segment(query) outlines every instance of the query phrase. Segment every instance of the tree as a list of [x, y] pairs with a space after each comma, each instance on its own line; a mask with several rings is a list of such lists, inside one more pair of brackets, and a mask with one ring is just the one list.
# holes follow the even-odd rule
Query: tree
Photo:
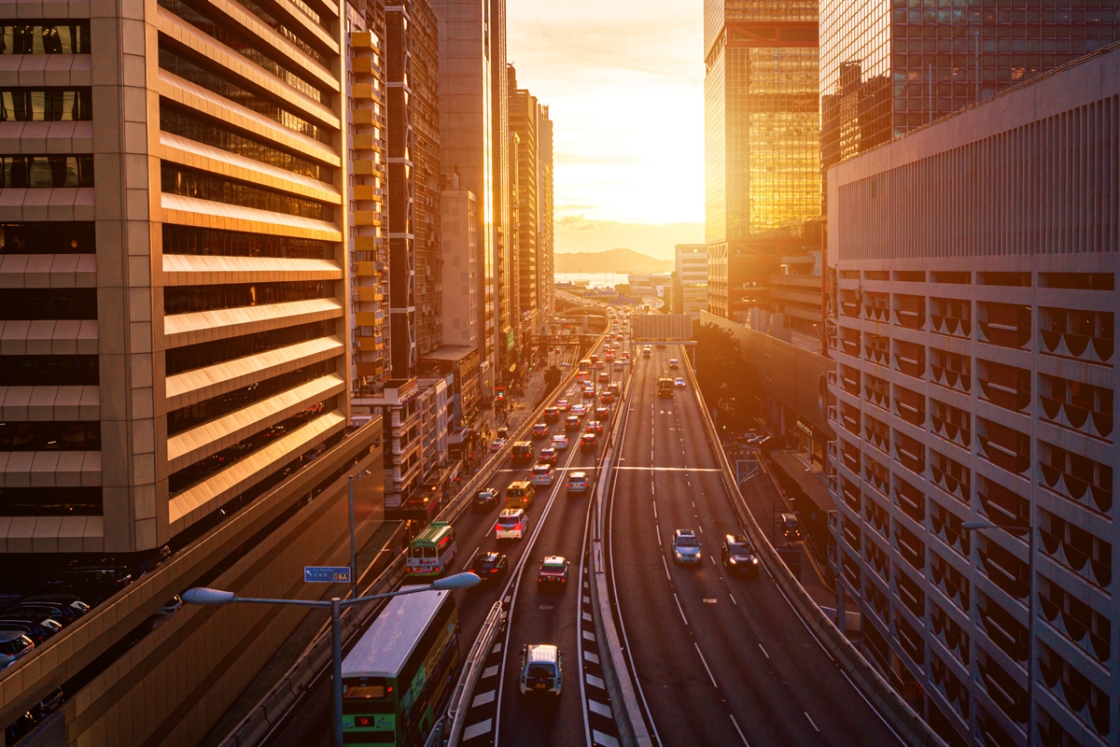
[[562, 372], [557, 366], [553, 365], [548, 368], [544, 373], [545, 388], [546, 396], [558, 387], [562, 379]]
[[745, 361], [740, 343], [730, 332], [716, 325], [695, 323], [693, 336], [697, 343], [696, 352], [696, 379], [708, 407], [720, 408], [719, 425], [721, 430], [733, 430], [739, 432], [748, 429], [753, 418], [757, 415], [756, 393], [760, 391], [756, 370]]

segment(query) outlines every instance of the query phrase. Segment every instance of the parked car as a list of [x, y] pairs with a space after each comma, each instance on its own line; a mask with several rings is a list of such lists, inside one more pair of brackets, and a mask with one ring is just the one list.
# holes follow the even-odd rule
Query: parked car
[[35, 644], [32, 639], [20, 630], [13, 629], [9, 630], [0, 630], [0, 671], [33, 651]]
[[103, 565], [95, 563], [87, 564], [83, 563], [68, 567], [62, 573], [47, 582], [50, 587], [77, 595], [92, 605], [96, 605], [112, 596], [118, 591], [132, 583], [133, 577], [131, 570], [125, 565]]
[[6, 611], [25, 611], [40, 612], [48, 615], [64, 628], [82, 616], [86, 612], [65, 604], [54, 602], [34, 602], [25, 600]]
[[16, 613], [8, 612], [0, 616], [0, 631], [17, 631], [28, 637], [37, 645], [41, 645], [48, 639], [62, 630], [62, 626], [43, 612], [34, 612]]
[[13, 744], [31, 731], [48, 716], [60, 707], [64, 701], [65, 697], [62, 689], [58, 688], [9, 725], [5, 732], [6, 744]]
[[683, 564], [697, 564], [701, 563], [702, 558], [700, 541], [692, 529], [676, 529], [672, 541], [672, 549], [674, 561]]

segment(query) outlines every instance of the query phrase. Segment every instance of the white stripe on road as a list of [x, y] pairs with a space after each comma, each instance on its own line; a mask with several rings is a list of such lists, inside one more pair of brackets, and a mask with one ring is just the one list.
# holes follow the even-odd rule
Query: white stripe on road
[[672, 579], [667, 565], [667, 562], [663, 555], [662, 558], [663, 564], [667, 578], [671, 583]]
[[605, 690], [605, 683], [603, 679], [586, 672], [585, 677], [587, 684]]
[[690, 469], [686, 467], [627, 467], [619, 466], [614, 468], [617, 470], [647, 470], [673, 472], [682, 472], [686, 471], [693, 472], [720, 472], [721, 470], [717, 468], [696, 468]]
[[804, 715], [808, 719], [810, 724], [813, 726], [814, 730], [820, 733], [820, 730], [807, 712], [805, 712]]
[[476, 695], [471, 704], [471, 708], [473, 708], [493, 702], [497, 691], [491, 690], [486, 692]]
[[765, 655], [767, 659], [770, 659], [770, 656], [761, 643], [757, 644], [764, 655]]
[[589, 707], [592, 712], [609, 719], [613, 719], [613, 714], [609, 705], [605, 704], [589, 699], [588, 703]]
[[690, 625], [689, 624], [679, 600], [677, 595], [674, 591], [673, 595], [679, 610], [682, 619], [686, 625]]
[[599, 664], [600, 662], [598, 655], [586, 649], [583, 651], [584, 659], [589, 662], [595, 664]]
[[594, 745], [600, 745], [603, 747], [619, 747], [619, 741], [614, 737], [593, 729], [592, 736]]
[[729, 714], [735, 728], [741, 738], [743, 742], [746, 747], [750, 747], [750, 744], [746, 738], [744, 734], [740, 728], [734, 716]]
[[489, 733], [492, 729], [492, 719], [487, 719], [483, 721], [467, 727], [463, 732], [462, 737], [463, 741], [468, 741], [475, 738]]
[[484, 679], [498, 674], [499, 669], [499, 665], [492, 665], [492, 666], [485, 668], [482, 673], [480, 679]]
[[694, 647], [695, 647], [704, 667], [707, 672], [712, 683], [714, 688], [718, 689], [718, 685], [714, 679], [714, 677], [702, 653], [699, 648], [698, 644], [694, 642]]

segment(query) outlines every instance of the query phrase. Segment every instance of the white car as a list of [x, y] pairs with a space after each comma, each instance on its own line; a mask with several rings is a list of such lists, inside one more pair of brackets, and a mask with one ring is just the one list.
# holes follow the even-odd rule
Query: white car
[[569, 493], [583, 493], [588, 491], [589, 483], [587, 473], [581, 471], [571, 473], [568, 480], [567, 487]]
[[519, 679], [519, 690], [522, 695], [538, 693], [559, 697], [563, 687], [562, 663], [563, 655], [557, 646], [548, 644], [530, 644], [525, 646], [522, 652], [522, 669]]
[[674, 380], [675, 387], [680, 388], [686, 388], [686, 382], [684, 378], [679, 377]]
[[551, 443], [553, 448], [558, 451], [568, 449], [568, 439], [566, 435], [562, 434], [557, 434], [552, 437]]
[[701, 553], [701, 545], [694, 531], [690, 529], [676, 529], [672, 541], [672, 549], [674, 561], [683, 564], [699, 564], [702, 558]]
[[576, 404], [571, 407], [570, 414], [582, 418], [587, 414], [587, 409], [586, 405], [580, 404]]
[[524, 509], [503, 509], [500, 513], [495, 528], [496, 539], [521, 539], [528, 530], [528, 515]]
[[553, 474], [554, 470], [552, 465], [547, 463], [539, 463], [533, 467], [531, 474], [531, 481], [533, 485], [542, 486], [551, 486], [553, 479]]

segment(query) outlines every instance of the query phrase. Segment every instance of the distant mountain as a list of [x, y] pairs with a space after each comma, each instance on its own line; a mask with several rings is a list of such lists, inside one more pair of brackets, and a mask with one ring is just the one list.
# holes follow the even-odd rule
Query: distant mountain
[[673, 272], [675, 265], [673, 260], [662, 260], [624, 248], [616, 248], [600, 252], [556, 253], [554, 257], [556, 273], [628, 273], [641, 274], [652, 273], [657, 274]]

